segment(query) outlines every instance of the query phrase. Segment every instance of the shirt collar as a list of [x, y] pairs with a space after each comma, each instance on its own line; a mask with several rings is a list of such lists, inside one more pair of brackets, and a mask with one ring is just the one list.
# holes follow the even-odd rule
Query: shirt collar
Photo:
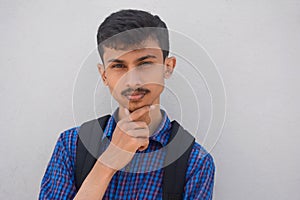
[[[158, 126], [151, 136], [150, 135], [150, 140], [152, 140], [158, 142], [163, 146], [166, 146], [168, 142], [170, 130], [171, 128], [171, 123], [169, 118], [166, 112], [162, 109], [160, 109], [160, 110], [162, 114], [162, 119]], [[113, 113], [111, 117], [109, 119], [106, 126], [104, 131], [103, 138], [106, 136], [107, 137], [110, 139], [116, 126], [116, 121], [118, 120], [118, 116], [119, 106]]]

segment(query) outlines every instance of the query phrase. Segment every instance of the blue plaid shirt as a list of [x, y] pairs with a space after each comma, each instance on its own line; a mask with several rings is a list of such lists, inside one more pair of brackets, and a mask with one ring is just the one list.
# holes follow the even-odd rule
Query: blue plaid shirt
[[[78, 136], [79, 126], [67, 130], [61, 133], [59, 137], [41, 183], [39, 199], [73, 199], [77, 192], [75, 185], [75, 168], [76, 146]], [[158, 170], [141, 173], [132, 173], [121, 170], [116, 173], [111, 180], [102, 199], [162, 199], [162, 191], [163, 169]], [[214, 182], [215, 165], [212, 157], [199, 143], [195, 142], [189, 158], [189, 162], [185, 178], [186, 182], [184, 189], [184, 199], [199, 199], [208, 200], [212, 199]], [[159, 149], [167, 145], [171, 128], [171, 123], [165, 111], [161, 109], [163, 115], [163, 119], [157, 129], [150, 137], [148, 148], [144, 152], [151, 152]], [[104, 132], [104, 136], [111, 139], [113, 131], [116, 125], [117, 109], [109, 119]], [[128, 165], [134, 166], [138, 161], [134, 162], [134, 158]]]

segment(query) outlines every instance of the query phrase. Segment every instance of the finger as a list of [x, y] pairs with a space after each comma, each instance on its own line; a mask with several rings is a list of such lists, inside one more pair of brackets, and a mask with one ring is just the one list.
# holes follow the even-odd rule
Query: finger
[[126, 116], [129, 116], [130, 114], [129, 110], [126, 108], [124, 109]]
[[142, 121], [131, 121], [133, 122], [128, 122], [125, 124], [124, 125], [126, 126], [126, 130], [142, 129], [147, 129], [148, 127], [147, 123]]
[[124, 132], [126, 132], [128, 130], [127, 127], [127, 123], [128, 123], [126, 119], [126, 121], [124, 120], [120, 120], [116, 125], [116, 127], [123, 131]]
[[139, 151], [143, 151], [147, 149], [149, 144], [149, 140], [141, 139], [139, 139], [140, 144], [139, 142], [140, 147], [138, 149]]
[[141, 138], [145, 139], [149, 138], [149, 130], [147, 129], [133, 129], [135, 130], [130, 130], [125, 133], [132, 137], [137, 138]]
[[138, 148], [138, 151], [142, 151], [146, 150], [148, 146], [142, 146]]
[[122, 121], [122, 120], [117, 123], [117, 126], [121, 131], [126, 133], [127, 132], [131, 130], [138, 129], [149, 129], [149, 128], [146, 122], [140, 121]]
[[[144, 106], [138, 109], [131, 113], [128, 117], [130, 121], [133, 121], [138, 120], [141, 116], [150, 111], [150, 106], [148, 105], [146, 106]], [[151, 108], [152, 110], [152, 107]]]

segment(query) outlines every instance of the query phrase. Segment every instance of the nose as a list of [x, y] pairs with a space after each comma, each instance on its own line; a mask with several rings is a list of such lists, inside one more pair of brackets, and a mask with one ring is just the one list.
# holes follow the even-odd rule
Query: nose
[[135, 88], [141, 86], [141, 84], [142, 84], [140, 75], [136, 69], [134, 68], [130, 70], [126, 73], [125, 77], [126, 75], [125, 81], [126, 87]]

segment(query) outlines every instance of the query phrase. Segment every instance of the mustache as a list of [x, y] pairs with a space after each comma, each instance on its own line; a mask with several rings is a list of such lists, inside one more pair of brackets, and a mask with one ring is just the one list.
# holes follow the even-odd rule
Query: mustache
[[150, 92], [151, 91], [145, 88], [140, 88], [132, 89], [134, 88], [129, 88], [125, 90], [120, 93], [125, 96], [125, 95], [135, 92], [141, 93], [145, 93], [145, 94]]

